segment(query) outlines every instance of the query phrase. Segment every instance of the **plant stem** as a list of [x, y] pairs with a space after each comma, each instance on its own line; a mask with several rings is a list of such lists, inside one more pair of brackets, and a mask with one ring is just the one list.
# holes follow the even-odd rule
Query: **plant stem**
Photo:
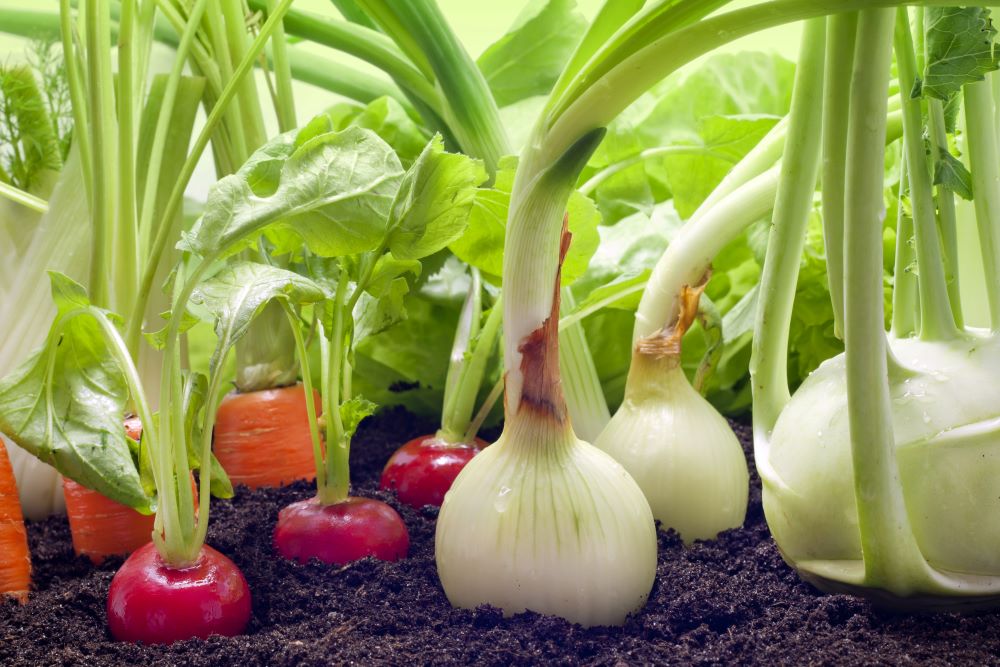
[[[885, 118], [885, 87], [890, 73], [893, 27], [897, 14], [894, 10], [871, 10], [860, 13], [855, 73], [852, 91], [848, 162], [852, 167], [847, 176], [846, 223], [847, 290], [851, 297], [846, 303], [845, 333], [847, 396], [855, 490], [866, 585], [877, 586], [904, 595], [910, 576], [925, 566], [910, 528], [896, 459], [887, 363], [887, 344], [884, 330], [882, 237], [884, 152], [884, 125], [872, 120]], [[897, 35], [901, 24], [907, 27], [905, 10], [898, 13]], [[911, 163], [911, 175], [922, 170], [923, 162]]]
[[[134, 36], [136, 0], [123, 0], [118, 39], [118, 87], [117, 104], [118, 138], [118, 204], [114, 259], [116, 271], [114, 278], [115, 302], [124, 308], [134, 302], [138, 287], [140, 258], [139, 250], [139, 232], [136, 214], [135, 149], [135, 132], [134, 117], [136, 90], [134, 86]], [[129, 347], [134, 359], [138, 358], [139, 346]], [[144, 92], [140, 88], [138, 96]]]
[[499, 117], [499, 113], [487, 82], [450, 27], [434, 0], [410, 0], [406, 2], [391, 2], [387, 0], [361, 0], [358, 4], [390, 35], [427, 78], [436, 79], [442, 98], [448, 101], [442, 110], [445, 120], [466, 153], [483, 159], [490, 174], [495, 174], [499, 158], [510, 153], [510, 144]]
[[[787, 372], [787, 356], [789, 329], [809, 215], [812, 210], [821, 154], [821, 139], [814, 127], [822, 119], [826, 25], [823, 19], [813, 19], [805, 24], [793, 90], [788, 133], [784, 151], [764, 265], [760, 283], [750, 365], [753, 394], [753, 419], [755, 430], [769, 432], [790, 397]], [[879, 123], [884, 126], [885, 109]]]
[[306, 342], [302, 334], [299, 319], [294, 310], [287, 302], [283, 301], [281, 303], [286, 315], [295, 340], [296, 350], [301, 368], [303, 388], [306, 396], [306, 408], [317, 476], [316, 480], [318, 495], [323, 496], [326, 486], [326, 472], [323, 460], [323, 449], [315, 406], [313, 385]]
[[604, 182], [616, 174], [642, 162], [666, 155], [687, 155], [691, 154], [724, 157], [700, 146], [658, 146], [646, 149], [625, 158], [608, 166], [596, 173], [578, 189], [583, 194], [589, 196]]
[[[263, 51], [272, 32], [293, 0], [280, 0], [279, 4], [263, 26], [231, 79], [227, 84], [209, 115], [184, 164], [176, 184], [164, 209], [162, 221], [170, 221], [179, 212], [185, 191], [200, 158], [220, 120], [227, 106], [236, 94], [238, 82], [252, 70], [255, 61]], [[169, 236], [170, 225], [165, 222], [160, 224], [144, 270], [136, 305], [131, 312], [128, 324], [126, 341], [131, 336], [139, 334], [146, 305], [159, 262]]]
[[[908, 168], [916, 245], [920, 306], [921, 310], [920, 337], [925, 340], [944, 340], [952, 338], [958, 334], [947, 290], [937, 230], [931, 178], [928, 170], [923, 137], [923, 125], [919, 99], [911, 99], [909, 91], [917, 77], [914, 50], [907, 12], [901, 8], [897, 13], [895, 33], [895, 51], [903, 112], [904, 132], [904, 147]], [[878, 148], [884, 152], [884, 144]]]
[[772, 168], [756, 176], [707, 209], [691, 218], [668, 246], [653, 269], [636, 313], [636, 321], [633, 334], [633, 345], [641, 338], [647, 338], [673, 325], [678, 313], [678, 299], [682, 287], [697, 284], [709, 269], [713, 258], [729, 243], [740, 235], [751, 224], [767, 215], [774, 207], [780, 172], [779, 167]]
[[[273, 67], [276, 83], [276, 112], [278, 120], [279, 131], [283, 133], [295, 129], [298, 125], [293, 91], [291, 70], [288, 58], [288, 50], [285, 35], [284, 22], [276, 27], [272, 39]], [[273, 11], [276, 5], [276, 0], [267, 0], [267, 12]]]
[[909, 268], [915, 259], [913, 251], [913, 221], [904, 213], [904, 201], [908, 184], [908, 169], [905, 156], [901, 160], [897, 213], [895, 267], [894, 276], [891, 332], [897, 337], [907, 337], [915, 334], [918, 329], [919, 307], [917, 278]]
[[[956, 215], [954, 193], [948, 188], [938, 185], [936, 189], [937, 218], [943, 250], [946, 287], [951, 307], [957, 327], [961, 328], [963, 324], [958, 267], [957, 219]], [[943, 103], [936, 99], [927, 99], [928, 117], [928, 133], [930, 137], [930, 151], [932, 164], [937, 164], [944, 152], [949, 150]]]
[[474, 344], [471, 355], [465, 364], [463, 371], [453, 392], [455, 397], [449, 410], [444, 411], [442, 418], [441, 437], [450, 442], [472, 442], [464, 438], [471, 424], [476, 401], [488, 362], [496, 347], [496, 342], [500, 332], [503, 311], [502, 298], [497, 298]]
[[[610, 421], [611, 416], [596, 367], [589, 349], [585, 332], [581, 324], [563, 327], [560, 320], [559, 342], [560, 346], [560, 371], [563, 378], [563, 391], [574, 429], [580, 439], [593, 443]], [[561, 289], [561, 312], [572, 312], [577, 307], [572, 292], [567, 286]]]
[[995, 331], [1000, 330], [1000, 165], [1000, 154], [997, 129], [993, 123], [994, 113], [992, 94], [989, 82], [968, 83], [964, 89], [965, 112], [967, 128], [966, 149], [969, 155], [972, 173], [975, 210], [985, 273], [987, 297], [989, 305], [991, 328]]
[[[388, 74], [401, 88], [440, 115], [444, 106], [441, 96], [435, 88], [432, 80], [428, 80], [420, 70], [416, 68], [386, 35], [357, 24], [316, 15], [299, 10], [290, 10], [284, 19], [284, 28], [292, 35], [347, 53], [373, 65]], [[259, 7], [264, 4], [262, 0], [250, 0], [251, 6]]]
[[49, 209], [48, 202], [38, 197], [0, 180], [0, 197], [21, 205], [33, 211], [45, 214]]
[[851, 77], [854, 61], [857, 13], [836, 14], [827, 19], [828, 33], [825, 78], [826, 86], [823, 111], [822, 209], [823, 227], [829, 286], [834, 317], [834, 336], [843, 339], [844, 297], [844, 192], [846, 173], [846, 146]]
[[110, 58], [110, 21], [107, 4], [92, 0], [87, 0], [85, 28], [87, 75], [87, 102], [91, 115], [90, 119], [91, 167], [93, 193], [91, 198], [92, 242], [92, 261], [88, 287], [91, 298], [96, 306], [121, 311], [114, 305], [112, 246], [115, 236], [114, 215], [114, 182], [112, 178], [114, 161], [114, 104], [112, 98], [113, 83]]
[[342, 271], [333, 303], [333, 327], [329, 341], [321, 339], [323, 344], [321, 350], [324, 359], [326, 372], [323, 382], [324, 413], [326, 422], [326, 485], [319, 496], [320, 502], [325, 506], [347, 499], [349, 493], [349, 448], [340, 412], [343, 374], [346, 360], [345, 341], [347, 337], [346, 318], [350, 316], [351, 310], [347, 304], [347, 283], [346, 272]]

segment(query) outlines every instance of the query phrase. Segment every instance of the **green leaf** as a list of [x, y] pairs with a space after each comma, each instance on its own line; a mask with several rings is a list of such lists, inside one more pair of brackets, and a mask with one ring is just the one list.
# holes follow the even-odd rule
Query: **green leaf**
[[340, 409], [341, 418], [344, 430], [345, 441], [350, 442], [362, 420], [375, 413], [378, 406], [374, 403], [360, 396], [356, 396], [341, 404]]
[[[449, 246], [452, 251], [459, 259], [477, 268], [494, 281], [499, 282], [502, 272], [504, 239], [510, 199], [518, 159], [511, 157], [501, 159], [493, 188], [481, 188], [476, 192], [469, 220], [469, 227], [465, 234]], [[564, 285], [569, 285], [583, 274], [601, 241], [597, 229], [601, 219], [594, 202], [578, 192], [574, 192], [569, 199], [567, 209], [572, 240], [562, 271], [562, 281]]]
[[126, 437], [123, 422], [129, 399], [129, 390], [108, 338], [96, 318], [103, 317], [111, 321], [108, 313], [91, 305], [84, 289], [66, 276], [54, 272], [50, 274], [53, 296], [58, 312], [44, 347], [0, 383], [0, 429], [20, 446], [71, 479], [116, 501], [148, 514], [151, 510], [151, 499], [144, 489]]
[[406, 319], [407, 315], [404, 299], [409, 290], [409, 286], [405, 278], [394, 278], [382, 296], [376, 298], [364, 291], [355, 306], [353, 315], [355, 324], [354, 335], [351, 343], [356, 346], [370, 336], [377, 334]]
[[487, 81], [498, 105], [502, 107], [529, 97], [546, 94], [552, 89], [586, 31], [587, 21], [576, 9], [575, 0], [549, 0], [545, 3], [533, 2], [528, 4], [505, 35], [482, 54], [477, 62]]
[[396, 278], [408, 275], [418, 279], [423, 268], [419, 260], [402, 260], [394, 258], [391, 254], [385, 254], [377, 262], [370, 278], [364, 287], [369, 294], [376, 297], [382, 297], [389, 293]]
[[323, 290], [312, 281], [293, 272], [267, 265], [249, 262], [239, 262], [225, 268], [212, 278], [198, 285], [191, 297], [192, 303], [203, 306], [215, 319], [215, 328], [217, 344], [210, 363], [210, 372], [217, 372], [220, 364], [231, 346], [244, 335], [255, 317], [262, 311], [266, 304], [275, 299], [282, 299], [297, 305], [321, 301], [325, 296]]
[[973, 186], [971, 174], [960, 160], [951, 154], [947, 146], [939, 148], [941, 158], [936, 162], [934, 172], [934, 184], [950, 190], [964, 199], [973, 200]]
[[985, 73], [999, 69], [998, 56], [993, 47], [993, 41], [997, 31], [992, 25], [989, 9], [978, 7], [926, 7], [926, 48], [927, 56], [922, 86], [923, 95], [947, 100], [959, 91], [965, 84], [984, 80]]
[[692, 144], [692, 151], [664, 156], [662, 160], [674, 199], [675, 207], [682, 218], [689, 218], [698, 207], [739, 160], [755, 146], [780, 119], [773, 116], [709, 116], [700, 122], [698, 143]]
[[[403, 176], [402, 166], [392, 149], [374, 133], [357, 128], [349, 128], [341, 132], [330, 132], [313, 136], [295, 148], [287, 158], [282, 157], [290, 150], [291, 133], [281, 135], [261, 148], [240, 171], [217, 182], [210, 191], [204, 215], [190, 232], [183, 235], [179, 248], [205, 257], [222, 258], [249, 247], [266, 226], [275, 224], [299, 235], [315, 254], [331, 257], [355, 254], [375, 249], [384, 238], [389, 211]], [[308, 126], [304, 131], [315, 132], [315, 126]], [[254, 186], [265, 196], [255, 193]]]
[[428, 140], [428, 133], [411, 119], [401, 105], [392, 97], [381, 97], [364, 106], [350, 102], [345, 102], [334, 106], [325, 113], [331, 119], [335, 130], [342, 130], [352, 126], [368, 129], [374, 132], [395, 150], [404, 166], [409, 166], [422, 152]]
[[[202, 441], [202, 412], [208, 407], [207, 398], [208, 380], [203, 373], [184, 372], [182, 399], [185, 420], [185, 437], [189, 467], [193, 470], [200, 470], [202, 466], [199, 449]], [[226, 472], [212, 453], [211, 458], [212, 473], [210, 484], [210, 493], [217, 498], [231, 498], [234, 494], [232, 484]]]
[[430, 255], [446, 247], [462, 235], [467, 226], [477, 187], [488, 179], [483, 162], [460, 154], [445, 153], [440, 135], [436, 135], [429, 143], [403, 179], [390, 213], [390, 233], [387, 244], [394, 257], [403, 260], [416, 260]]

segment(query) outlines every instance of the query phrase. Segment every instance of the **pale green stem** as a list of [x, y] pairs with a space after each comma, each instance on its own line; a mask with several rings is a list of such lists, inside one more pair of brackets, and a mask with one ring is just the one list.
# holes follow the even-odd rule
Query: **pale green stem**
[[907, 337], [915, 334], [918, 329], [919, 307], [917, 278], [910, 269], [915, 259], [913, 248], [913, 224], [911, 219], [905, 215], [904, 200], [908, 186], [908, 171], [905, 156], [901, 161], [900, 170], [899, 193], [897, 205], [896, 248], [894, 264], [894, 276], [891, 331], [897, 337]]
[[[756, 176], [724, 197], [700, 215], [691, 218], [667, 247], [653, 269], [636, 313], [636, 321], [633, 334], [633, 345], [641, 338], [647, 338], [673, 325], [677, 317], [680, 290], [686, 285], [691, 286], [698, 284], [710, 268], [713, 258], [727, 245], [739, 236], [749, 225], [765, 216], [774, 208], [780, 173], [780, 167], [773, 166], [768, 170]], [[800, 255], [794, 255], [796, 262]]]
[[319, 494], [320, 502], [324, 505], [330, 505], [348, 498], [350, 481], [349, 468], [349, 446], [340, 413], [342, 382], [346, 358], [345, 352], [346, 320], [352, 310], [346, 305], [347, 279], [342, 273], [333, 304], [333, 327], [329, 341], [323, 339], [322, 352], [325, 362], [326, 374], [323, 385], [324, 412], [326, 424], [326, 486]]
[[93, 185], [91, 147], [89, 132], [89, 116], [86, 100], [87, 93], [86, 86], [81, 74], [80, 67], [83, 57], [80, 55], [72, 22], [72, 12], [69, 0], [60, 0], [60, 9], [59, 22], [64, 61], [70, 94], [74, 125], [78, 131], [74, 133], [73, 142], [79, 149], [83, 179], [89, 210], [93, 210]]
[[33, 211], [45, 214], [49, 208], [48, 202], [40, 198], [3, 181], [0, 181], [0, 197], [21, 205]]
[[[963, 324], [958, 266], [957, 220], [954, 193], [949, 189], [939, 185], [936, 189], [937, 217], [943, 249], [946, 286], [956, 325], [961, 328]], [[948, 140], [945, 124], [944, 108], [941, 100], [927, 99], [928, 117], [928, 131], [931, 138], [930, 143], [932, 164], [936, 164], [941, 158], [943, 151], [948, 151]]]
[[[821, 139], [816, 129], [816, 120], [822, 118], [826, 27], [823, 19], [813, 19], [805, 24], [794, 84], [788, 131], [763, 270], [760, 282], [750, 365], [753, 394], [753, 418], [755, 430], [770, 432], [790, 396], [787, 372], [787, 359], [789, 330], [808, 220], [812, 208], [821, 155]], [[884, 126], [885, 109], [879, 123]]]
[[303, 387], [306, 397], [306, 408], [314, 457], [318, 495], [323, 496], [326, 485], [326, 472], [323, 461], [323, 451], [314, 398], [314, 390], [313, 386], [307, 346], [301, 331], [300, 321], [293, 308], [286, 302], [282, 300], [281, 304], [284, 309], [295, 340], [296, 349], [301, 369]]
[[[139, 220], [140, 238], [151, 238], [157, 199], [157, 188], [160, 183], [161, 157], [164, 153], [186, 58], [196, 34], [199, 24], [208, 4], [208, 0], [198, 0], [193, 7], [189, 21], [185, 27], [163, 94], [162, 104], [156, 125], [152, 147], [150, 152]], [[146, 304], [162, 251], [156, 252], [156, 243], [151, 249], [144, 248], [146, 264], [144, 268], [144, 281], [148, 274], [149, 288], [142, 283], [135, 298], [135, 309], [128, 314], [129, 321], [126, 336], [130, 349], [137, 349], [141, 335], [141, 327], [146, 308]], [[171, 216], [160, 219], [155, 239], [166, 238], [173, 227]]]
[[[170, 221], [179, 212], [185, 191], [200, 158], [220, 120], [224, 111], [237, 92], [237, 83], [251, 71], [256, 60], [263, 51], [272, 32], [293, 0], [280, 0], [280, 4], [266, 21], [234, 75], [233, 79], [229, 81], [209, 115], [179, 175], [178, 180], [165, 207], [162, 217], [162, 221]], [[144, 272], [136, 305], [132, 310], [127, 330], [130, 335], [137, 331], [141, 331], [143, 313], [155, 276], [160, 257], [167, 243], [171, 226], [165, 222], [159, 226]]]
[[821, 179], [822, 187], [822, 216], [828, 280], [834, 317], [834, 336], [843, 339], [844, 299], [844, 189], [846, 174], [846, 142], [848, 130], [848, 115], [857, 23], [857, 13], [834, 14], [827, 19], [828, 33], [825, 78], [826, 86], [823, 111], [823, 153]]
[[[893, 10], [871, 10], [860, 15], [849, 134], [846, 212], [846, 286], [851, 298], [846, 301], [845, 336], [847, 396], [855, 490], [866, 585], [884, 588], [905, 595], [909, 583], [925, 566], [909, 524], [896, 457], [888, 377], [887, 344], [884, 327], [882, 234], [884, 213], [884, 124], [872, 120], [885, 118], [885, 90], [890, 72], [893, 29], [897, 13]], [[898, 14], [908, 30], [904, 10]], [[922, 170], [912, 167], [911, 174]]]
[[[581, 323], [560, 328], [559, 338], [560, 352], [560, 371], [563, 378], [563, 389], [567, 406], [575, 432], [582, 440], [593, 443], [607, 425], [611, 418], [610, 412], [597, 371], [596, 366], [589, 349], [585, 332]], [[569, 287], [563, 287], [561, 291], [561, 312], [572, 312], [577, 305]]]
[[[928, 169], [923, 134], [923, 127], [920, 100], [911, 98], [909, 93], [917, 76], [913, 44], [907, 13], [902, 9], [897, 12], [895, 36], [895, 51], [903, 111], [904, 133], [904, 148], [909, 171], [910, 197], [913, 214], [918, 271], [919, 297], [921, 314], [920, 337], [925, 340], [944, 340], [952, 338], [958, 333], [947, 290], [937, 229], [931, 177]], [[884, 153], [884, 144], [878, 148]]]
[[[123, 0], [118, 36], [118, 91], [117, 95], [118, 133], [118, 191], [117, 232], [114, 240], [116, 272], [115, 279], [115, 303], [125, 308], [134, 302], [138, 288], [140, 259], [139, 236], [136, 213], [135, 150], [135, 128], [134, 123], [135, 97], [143, 94], [144, 90], [135, 88], [134, 73], [134, 37], [136, 0]], [[139, 348], [138, 344], [129, 347], [134, 358], [138, 358]]]
[[993, 122], [994, 114], [992, 94], [988, 82], [977, 82], [966, 85], [964, 89], [967, 132], [966, 149], [969, 155], [972, 173], [975, 210], [985, 274], [987, 298], [989, 305], [991, 329], [1000, 332], [1000, 154], [997, 129]]
[[112, 260], [112, 246], [115, 235], [114, 216], [115, 122], [112, 96], [113, 82], [111, 69], [110, 22], [107, 5], [96, 0], [86, 0], [87, 19], [85, 27], [87, 76], [87, 102], [90, 113], [90, 142], [93, 149], [91, 156], [92, 196], [91, 219], [93, 223], [91, 272], [88, 286], [91, 299], [96, 305], [121, 312], [114, 304], [114, 279], [118, 274]]
[[[284, 25], [280, 24], [275, 29], [272, 39], [272, 52], [273, 68], [276, 84], [276, 110], [280, 132], [289, 132], [298, 126], [291, 72], [288, 56]], [[268, 0], [267, 8], [269, 12], [275, 8], [277, 0]]]
[[582, 194], [590, 196], [599, 186], [613, 176], [637, 164], [660, 157], [670, 155], [703, 155], [711, 157], [719, 157], [725, 159], [721, 154], [717, 154], [700, 146], [659, 146], [643, 150], [638, 153], [608, 166], [596, 173], [578, 189]]
[[[263, 144], [267, 139], [255, 77], [251, 76], [241, 76], [238, 81], [238, 102], [236, 106], [240, 113], [246, 140], [247, 155], [243, 159]], [[248, 37], [246, 22], [242, 0], [220, 0], [223, 14], [225, 19], [226, 42], [229, 47], [232, 63], [240, 63], [247, 57]], [[279, 21], [272, 30], [272, 37], [274, 31], [281, 28], [283, 22]]]
[[449, 411], [443, 413], [441, 435], [448, 442], [472, 442], [463, 438], [470, 428], [475, 404], [488, 362], [496, 347], [497, 338], [500, 332], [503, 311], [502, 300], [498, 298], [481, 330], [462, 374], [454, 391], [455, 399]]

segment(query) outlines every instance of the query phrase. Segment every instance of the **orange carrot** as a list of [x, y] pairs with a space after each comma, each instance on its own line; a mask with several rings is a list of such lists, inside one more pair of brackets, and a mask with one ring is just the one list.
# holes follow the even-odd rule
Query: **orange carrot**
[[31, 565], [26, 532], [23, 521], [14, 474], [4, 444], [0, 440], [0, 595], [11, 595], [23, 602], [27, 600], [30, 583]]
[[[234, 484], [244, 484], [252, 488], [283, 485], [298, 480], [312, 480], [316, 475], [312, 442], [310, 434], [304, 388], [300, 385], [245, 393], [231, 393], [223, 401], [218, 409], [214, 435], [214, 453]], [[314, 401], [319, 415], [321, 401], [319, 393], [314, 391]]]
[[[77, 555], [86, 555], [95, 565], [112, 555], [126, 555], [147, 544], [151, 539], [154, 523], [154, 515], [144, 515], [127, 506], [116, 502], [97, 492], [64, 477], [63, 490], [74, 550]], [[127, 436], [137, 441], [142, 437], [142, 423], [135, 417], [125, 418], [124, 426]]]
[[128, 506], [118, 503], [65, 477], [63, 487], [74, 550], [77, 555], [85, 555], [95, 564], [102, 562], [107, 556], [128, 554], [149, 542], [153, 531], [154, 516], [141, 514]]

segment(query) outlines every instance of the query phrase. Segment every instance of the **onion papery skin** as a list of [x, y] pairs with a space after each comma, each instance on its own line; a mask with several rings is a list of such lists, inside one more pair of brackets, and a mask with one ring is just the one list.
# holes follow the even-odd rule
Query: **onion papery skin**
[[[907, 512], [920, 552], [931, 566], [940, 571], [1000, 578], [1000, 381], [1000, 343], [975, 333], [950, 342], [926, 342], [913, 338], [889, 340], [894, 358], [906, 370], [889, 373], [897, 459]], [[778, 418], [766, 451], [757, 455], [766, 457], [762, 470], [764, 511], [771, 531], [784, 557], [794, 566], [809, 568], [809, 562], [858, 561], [862, 558], [854, 486], [846, 399], [845, 360], [843, 354], [823, 363], [799, 388]]]
[[686, 543], [713, 538], [723, 531], [743, 525], [748, 500], [749, 478], [745, 455], [739, 442], [726, 420], [691, 386], [680, 367], [672, 359], [654, 359], [637, 353], [633, 358], [624, 401], [594, 444], [624, 466], [643, 491], [654, 515], [664, 529], [673, 528]]
[[444, 500], [437, 523], [436, 556], [439, 578], [452, 605], [468, 609], [489, 603], [509, 615], [528, 610], [559, 616], [585, 626], [619, 624], [645, 604], [655, 576], [657, 553], [656, 534], [652, 515], [642, 492], [623, 467], [597, 448], [576, 438], [568, 424], [523, 408], [509, 420], [500, 439], [472, 459], [460, 473]]

